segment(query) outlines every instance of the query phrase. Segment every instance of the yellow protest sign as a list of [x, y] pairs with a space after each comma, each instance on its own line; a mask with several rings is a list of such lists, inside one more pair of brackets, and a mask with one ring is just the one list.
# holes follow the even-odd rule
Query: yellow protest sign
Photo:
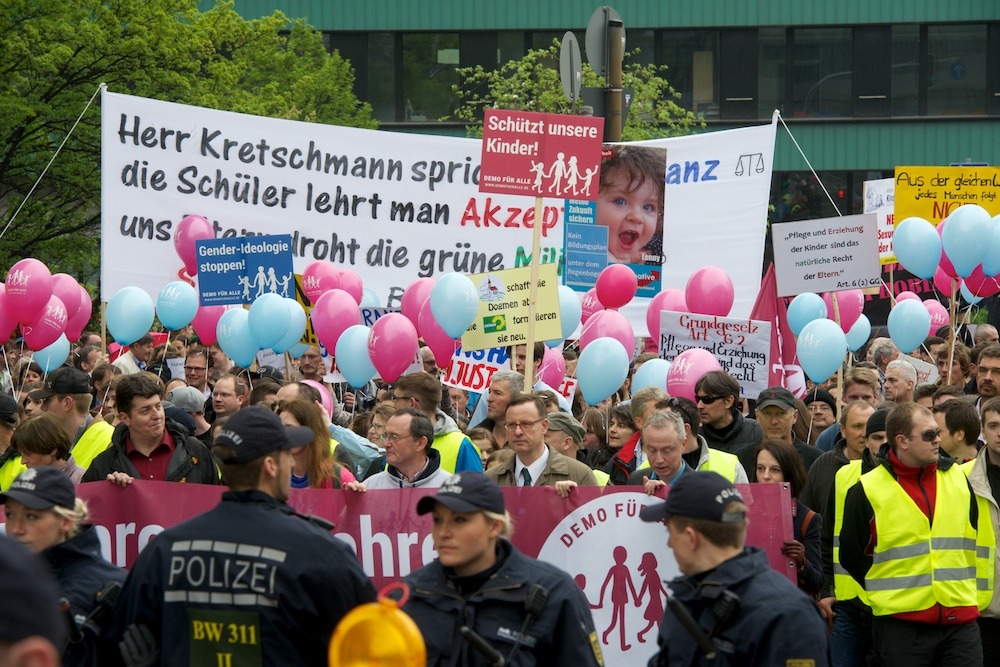
[[[531, 322], [529, 316], [531, 277], [531, 266], [472, 275], [468, 276], [476, 286], [479, 294], [479, 310], [473, 323], [462, 336], [462, 346], [464, 350], [475, 350], [526, 343]], [[533, 340], [540, 341], [561, 338], [561, 327], [559, 309], [557, 267], [554, 263], [539, 265], [536, 309]]]
[[909, 217], [917, 217], [925, 219], [936, 225], [958, 207], [964, 204], [977, 204], [985, 209], [993, 216], [1000, 214], [1000, 167], [963, 167], [905, 166], [895, 168], [895, 209], [894, 220], [896, 224]]
[[[318, 339], [313, 329], [310, 315], [313, 304], [305, 294], [301, 274], [295, 273], [295, 296], [296, 300], [302, 307], [306, 314], [306, 330], [300, 342], [312, 346], [320, 345]], [[334, 352], [330, 350], [330, 355]]]

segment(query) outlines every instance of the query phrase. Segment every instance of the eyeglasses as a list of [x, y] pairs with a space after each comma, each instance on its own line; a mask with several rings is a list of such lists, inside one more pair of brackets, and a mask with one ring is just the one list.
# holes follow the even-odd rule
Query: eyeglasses
[[197, 367], [189, 366], [185, 365], [183, 368], [185, 371], [194, 373], [195, 372], [205, 372], [207, 369], [207, 367]]
[[523, 431], [526, 431], [534, 427], [535, 425], [540, 423], [544, 419], [520, 422], [508, 422], [504, 424], [505, 431], [514, 432], [519, 428]]
[[408, 438], [412, 437], [412, 434], [392, 434], [382, 433], [378, 436], [381, 441], [385, 442], [387, 441], [393, 444], [397, 444], [399, 442]]
[[710, 405], [714, 403], [719, 400], [723, 399], [725, 397], [716, 396], [712, 396], [696, 395], [696, 401], [705, 405]]
[[917, 435], [912, 435], [906, 436], [911, 439], [919, 436], [921, 440], [925, 442], [930, 443], [939, 438], [941, 433], [941, 429], [931, 429], [923, 432]]

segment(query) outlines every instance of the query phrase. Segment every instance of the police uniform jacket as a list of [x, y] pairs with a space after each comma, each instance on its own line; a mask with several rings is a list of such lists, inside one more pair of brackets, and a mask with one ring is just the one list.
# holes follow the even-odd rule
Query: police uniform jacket
[[[127, 572], [102, 558], [100, 541], [92, 525], [83, 526], [78, 535], [45, 550], [42, 554], [56, 578], [61, 596], [69, 600], [71, 612], [78, 625], [97, 608], [96, 594], [109, 582], [124, 582]], [[67, 667], [73, 667], [106, 664], [109, 655], [113, 659], [117, 654], [117, 649], [109, 642], [101, 642], [102, 630], [107, 630], [111, 620], [110, 609], [104, 618], [105, 627], [82, 630], [80, 640], [69, 644], [63, 654], [63, 664]]]
[[427, 666], [432, 667], [487, 665], [486, 660], [463, 640], [459, 630], [463, 626], [469, 626], [506, 659], [512, 649], [526, 618], [526, 603], [532, 585], [539, 586], [547, 592], [547, 600], [543, 611], [526, 629], [523, 642], [513, 660], [506, 664], [513, 666], [585, 667], [600, 664], [600, 652], [589, 606], [582, 592], [567, 574], [554, 566], [525, 556], [505, 540], [498, 540], [498, 556], [503, 562], [493, 575], [474, 593], [464, 598], [456, 584], [454, 573], [436, 560], [403, 579], [410, 587], [410, 596], [403, 610], [413, 618], [423, 635], [427, 648]]
[[120, 636], [132, 624], [146, 624], [160, 641], [162, 665], [216, 664], [282, 666], [287, 665], [327, 665], [327, 645], [338, 621], [355, 606], [375, 600], [375, 591], [351, 548], [327, 531], [294, 514], [294, 510], [261, 491], [227, 491], [214, 509], [159, 534], [140, 554], [124, 586], [116, 613], [116, 630]]
[[[806, 665], [821, 667], [829, 666], [829, 651], [826, 627], [814, 602], [785, 577], [771, 569], [765, 552], [756, 548], [745, 548], [742, 553], [724, 562], [713, 570], [693, 576], [682, 576], [669, 583], [673, 596], [687, 607], [693, 619], [706, 635], [710, 635], [717, 655], [713, 660], [706, 659], [695, 641], [668, 607], [665, 612], [658, 639], [660, 650], [649, 662], [650, 667], [681, 665], [771, 667], [789, 665]], [[740, 597], [738, 607], [728, 620], [717, 625], [714, 610], [722, 590], [728, 590]]]
[[[176, 446], [169, 462], [165, 481], [210, 484], [221, 484], [217, 468], [210, 451], [202, 442], [191, 436], [176, 422], [166, 419], [165, 428], [174, 439]], [[102, 481], [112, 472], [123, 472], [137, 478], [140, 475], [126, 453], [126, 438], [129, 428], [123, 424], [119, 424], [112, 435], [110, 446], [100, 454], [96, 456], [82, 479], [83, 482]]]

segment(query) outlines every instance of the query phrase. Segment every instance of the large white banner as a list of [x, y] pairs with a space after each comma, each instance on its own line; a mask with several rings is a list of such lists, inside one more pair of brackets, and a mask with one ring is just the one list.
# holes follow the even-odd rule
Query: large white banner
[[[106, 300], [123, 287], [135, 284], [155, 298], [166, 283], [186, 276], [173, 244], [174, 232], [183, 216], [197, 213], [213, 222], [218, 237], [252, 234], [291, 234], [296, 273], [319, 258], [356, 271], [385, 306], [398, 307], [405, 287], [418, 277], [435, 277], [445, 272], [480, 273], [525, 265], [530, 257], [535, 204], [531, 197], [478, 193], [480, 140], [355, 129], [231, 113], [105, 92], [102, 97], [102, 299]], [[725, 268], [735, 285], [734, 317], [748, 316], [759, 287], [775, 132], [773, 124], [645, 143], [668, 148], [663, 286], [683, 289], [690, 274], [710, 263]], [[541, 262], [559, 262], [562, 257], [564, 199], [545, 199]], [[644, 298], [624, 309], [638, 335], [646, 333]]]

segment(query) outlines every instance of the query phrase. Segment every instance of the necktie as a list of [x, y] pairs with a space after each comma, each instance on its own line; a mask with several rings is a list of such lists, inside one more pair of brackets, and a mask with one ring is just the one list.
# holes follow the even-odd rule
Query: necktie
[[529, 487], [532, 485], [531, 475], [527, 468], [522, 468], [521, 472], [521, 476], [523, 480], [522, 486]]

